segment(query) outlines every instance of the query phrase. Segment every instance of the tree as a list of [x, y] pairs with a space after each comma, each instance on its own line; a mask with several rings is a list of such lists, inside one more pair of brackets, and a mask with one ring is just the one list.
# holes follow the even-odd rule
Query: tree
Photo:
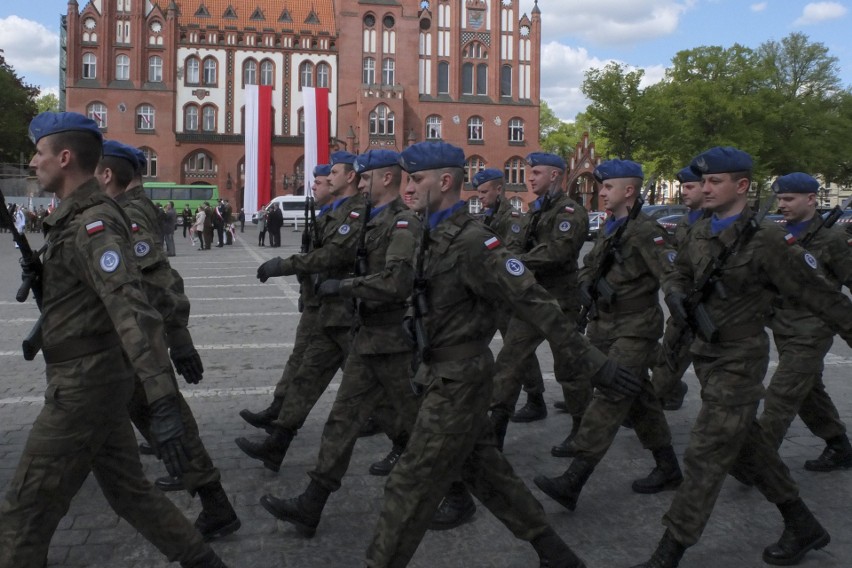
[[38, 94], [38, 88], [23, 83], [14, 70], [5, 60], [2, 49], [0, 52], [0, 110], [0, 162], [19, 162], [22, 155], [30, 156], [34, 149], [32, 144], [28, 137], [28, 126], [33, 117], [37, 114], [35, 99]]
[[551, 134], [559, 129], [562, 123], [562, 122], [553, 111], [546, 102], [542, 100], [540, 104], [540, 130], [539, 134], [540, 142], [542, 142]]
[[46, 93], [36, 98], [36, 105], [39, 113], [50, 111], [55, 112], [59, 112], [59, 99], [54, 93]]
[[590, 69], [585, 74], [582, 91], [593, 102], [586, 108], [586, 114], [595, 130], [609, 141], [609, 150], [616, 156], [627, 159], [632, 159], [640, 143], [640, 117], [638, 111], [641, 105], [642, 92], [638, 86], [645, 72], [641, 70], [628, 71], [626, 66], [619, 63], [612, 62], [602, 69]]

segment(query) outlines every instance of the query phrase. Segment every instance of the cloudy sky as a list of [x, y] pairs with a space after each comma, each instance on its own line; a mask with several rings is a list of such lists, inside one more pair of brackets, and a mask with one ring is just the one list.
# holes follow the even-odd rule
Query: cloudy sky
[[[588, 105], [580, 90], [584, 71], [615, 60], [645, 70], [647, 83], [659, 80], [672, 58], [678, 51], [704, 45], [732, 46], [735, 42], [752, 48], [770, 39], [778, 40], [795, 31], [806, 33], [812, 41], [824, 43], [839, 60], [844, 84], [852, 86], [852, 41], [848, 32], [852, 18], [848, 10], [852, 0], [811, 2], [803, 0], [539, 0], [543, 21], [542, 62], [542, 98], [565, 120], [571, 120]], [[67, 0], [35, 0], [16, 2], [6, 0], [0, 4], [0, 46], [7, 60], [26, 81], [50, 91], [58, 92], [58, 39], [59, 15], [66, 10]], [[531, 12], [534, 0], [520, 0], [522, 12]], [[87, 0], [77, 0], [83, 7]]]

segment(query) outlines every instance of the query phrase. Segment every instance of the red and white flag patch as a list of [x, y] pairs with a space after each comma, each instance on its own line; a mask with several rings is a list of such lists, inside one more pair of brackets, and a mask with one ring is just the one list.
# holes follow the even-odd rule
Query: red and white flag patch
[[131, 225], [131, 229], [134, 233], [139, 231], [139, 227], [137, 223], [132, 223]]
[[656, 246], [661, 246], [665, 244], [665, 239], [661, 236], [655, 236], [653, 240]]
[[398, 220], [395, 225], [395, 228], [399, 229], [403, 228], [407, 228], [409, 226], [409, 222], [406, 220]]
[[495, 248], [501, 244], [500, 240], [495, 236], [490, 238], [484, 242], [486, 248], [490, 250]]
[[103, 221], [98, 220], [88, 224], [85, 227], [87, 232], [89, 236], [96, 234], [105, 230], [105, 226]]
[[565, 211], [569, 213], [574, 213], [575, 209], [573, 207], [569, 206], [565, 206]]
[[848, 246], [852, 247], [852, 238], [848, 239], [847, 240], [847, 246]]
[[349, 216], [352, 218], [356, 219], [360, 217], [360, 213], [359, 213], [356, 211], [352, 211]]
[[796, 242], [796, 238], [793, 234], [789, 233], [784, 237], [787, 244], [790, 245], [794, 244]]

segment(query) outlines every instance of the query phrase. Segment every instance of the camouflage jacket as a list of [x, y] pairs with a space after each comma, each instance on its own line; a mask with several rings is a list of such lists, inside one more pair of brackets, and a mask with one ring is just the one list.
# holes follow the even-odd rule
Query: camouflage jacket
[[499, 206], [497, 212], [487, 216], [483, 219], [483, 223], [494, 231], [505, 245], [511, 250], [519, 254], [523, 252], [520, 234], [523, 222], [523, 215], [512, 207], [507, 199], [500, 197]]
[[672, 238], [673, 244], [676, 249], [683, 243], [686, 241], [692, 229], [699, 220], [709, 213], [705, 211], [702, 211], [702, 215], [699, 219], [692, 223], [689, 222], [689, 213], [686, 214], [681, 218], [676, 227], [675, 232]]
[[162, 320], [144, 294], [133, 249], [129, 221], [118, 206], [100, 190], [96, 181], [92, 178], [66, 198], [45, 221], [47, 246], [44, 256], [43, 325], [42, 329], [45, 355], [50, 351], [86, 350], [79, 345], [99, 344], [103, 349], [62, 362], [46, 364], [48, 384], [92, 385], [133, 379], [134, 373], [141, 380], [149, 402], [175, 394], [175, 381], [165, 342]]
[[[507, 305], [520, 317], [542, 332], [555, 348], [562, 349], [570, 358], [574, 370], [580, 378], [589, 378], [601, 369], [606, 359], [604, 355], [592, 347], [586, 339], [575, 331], [575, 324], [559, 307], [555, 299], [544, 290], [521, 261], [509, 251], [489, 229], [474, 219], [462, 208], [452, 214], [430, 231], [424, 269], [428, 282], [429, 311], [424, 317], [424, 323], [433, 353], [445, 348], [480, 342], [487, 346], [496, 331], [496, 321], [500, 311], [497, 306]], [[427, 385], [440, 378], [457, 381], [478, 382], [492, 379], [493, 358], [489, 349], [484, 355], [420, 364], [414, 381]]]

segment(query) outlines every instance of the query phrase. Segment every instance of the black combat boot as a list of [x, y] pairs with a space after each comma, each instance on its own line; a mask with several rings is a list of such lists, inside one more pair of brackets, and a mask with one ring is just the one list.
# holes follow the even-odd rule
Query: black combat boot
[[577, 502], [583, 487], [593, 472], [595, 465], [583, 458], [576, 458], [563, 475], [553, 478], [538, 476], [534, 478], [534, 483], [546, 494], [571, 511], [575, 510]]
[[686, 395], [688, 391], [688, 385], [683, 380], [679, 380], [671, 390], [662, 397], [661, 402], [664, 410], [671, 411], [679, 410], [682, 406]]
[[395, 443], [390, 451], [385, 458], [372, 464], [369, 469], [369, 474], [377, 476], [388, 476], [401, 456], [406, 446]]
[[462, 482], [453, 482], [450, 487], [447, 493], [433, 517], [429, 529], [432, 530], [447, 530], [455, 528], [463, 524], [472, 518], [476, 510], [476, 506], [470, 493]]
[[685, 547], [676, 540], [674, 538], [668, 530], [666, 530], [651, 558], [647, 562], [631, 567], [634, 568], [676, 568], [685, 551]]
[[496, 447], [501, 452], [503, 451], [505, 436], [506, 436], [509, 420], [509, 416], [507, 410], [500, 408], [492, 410], [492, 411], [490, 416], [494, 430], [496, 441]]
[[848, 437], [844, 434], [826, 440], [827, 445], [819, 458], [812, 460], [807, 460], [804, 465], [805, 469], [811, 471], [827, 472], [839, 469], [847, 469], [852, 468], [852, 446]]
[[537, 421], [546, 418], [547, 414], [546, 404], [542, 393], [527, 393], [527, 403], [515, 412], [511, 418], [511, 422], [521, 423]]
[[272, 423], [278, 416], [283, 405], [283, 397], [274, 397], [270, 406], [256, 413], [246, 409], [241, 410], [239, 414], [246, 422], [255, 427], [264, 429], [271, 434]]
[[294, 435], [293, 431], [275, 428], [272, 433], [259, 443], [250, 441], [246, 438], [241, 437], [236, 439], [235, 442], [242, 451], [251, 457], [262, 461], [265, 467], [275, 472], [278, 472]]
[[181, 568], [228, 568], [227, 566], [217, 554], [211, 549], [201, 558], [195, 561], [181, 562]]
[[198, 494], [202, 504], [202, 510], [194, 524], [196, 529], [200, 532], [206, 542], [236, 532], [242, 525], [219, 481], [210, 483], [198, 488]]
[[653, 455], [656, 463], [655, 467], [647, 477], [633, 481], [632, 488], [634, 492], [644, 494], [651, 494], [660, 492], [669, 489], [673, 489], [680, 485], [683, 480], [683, 478], [676, 455], [671, 445], [653, 451]]
[[579, 430], [582, 419], [582, 416], [572, 416], [572, 427], [571, 431], [564, 441], [557, 445], [552, 447], [551, 454], [555, 457], [576, 457], [577, 453], [577, 448], [571, 443]]
[[295, 498], [287, 499], [279, 499], [269, 494], [262, 497], [260, 503], [268, 512], [280, 520], [288, 522], [294, 525], [299, 533], [308, 538], [314, 537], [322, 512], [330, 493], [316, 482], [312, 480], [304, 493]]
[[531, 543], [538, 555], [540, 560], [540, 568], [586, 568], [586, 564], [580, 559], [556, 533], [550, 526], [544, 534], [533, 539]]
[[798, 499], [776, 505], [783, 516], [785, 528], [778, 542], [765, 548], [763, 555], [763, 561], [768, 564], [785, 566], [798, 564], [802, 557], [811, 549], [819, 549], [827, 545], [830, 541], [830, 535], [819, 523], [801, 499]]

